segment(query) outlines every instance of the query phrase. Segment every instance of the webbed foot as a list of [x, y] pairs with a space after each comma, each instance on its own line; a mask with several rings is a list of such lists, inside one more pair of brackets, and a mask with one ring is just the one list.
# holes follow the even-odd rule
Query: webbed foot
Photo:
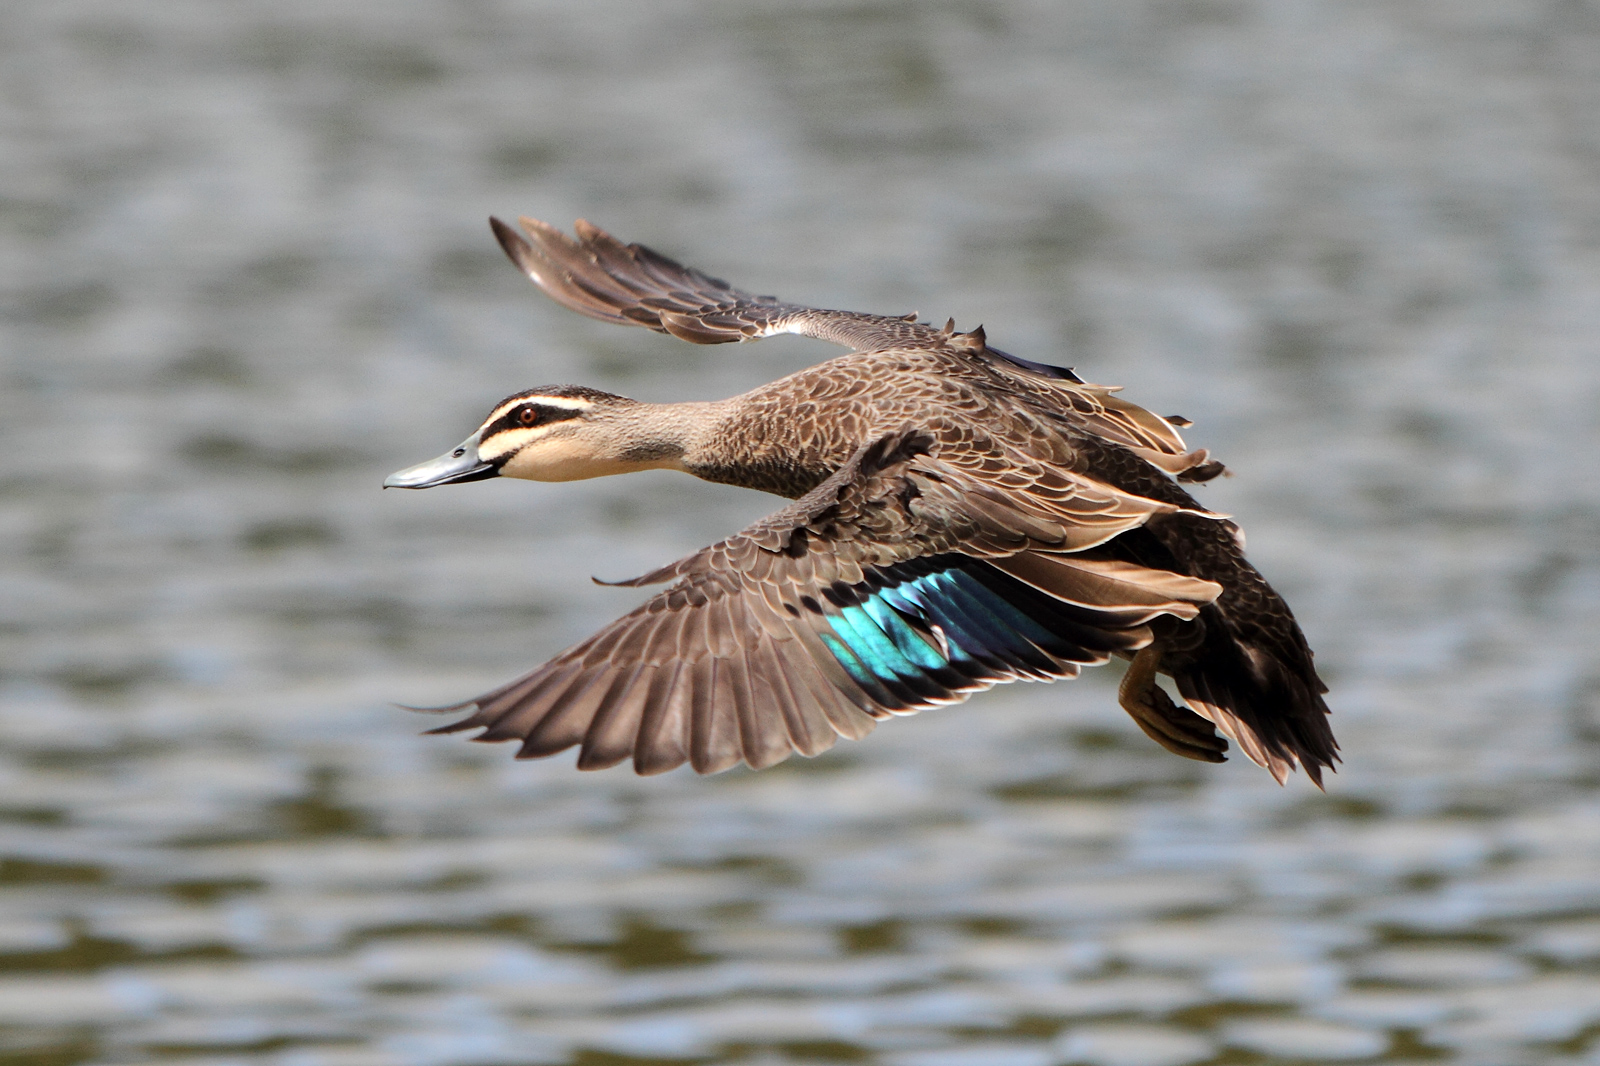
[[1189, 709], [1176, 705], [1156, 681], [1156, 671], [1165, 645], [1158, 641], [1140, 650], [1133, 659], [1119, 687], [1119, 702], [1145, 734], [1166, 749], [1178, 755], [1199, 761], [1224, 762], [1228, 743], [1216, 731], [1212, 723]]

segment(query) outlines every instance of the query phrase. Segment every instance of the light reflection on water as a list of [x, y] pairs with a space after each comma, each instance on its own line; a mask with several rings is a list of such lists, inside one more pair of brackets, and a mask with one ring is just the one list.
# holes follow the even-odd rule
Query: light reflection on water
[[[1576, 8], [1436, 3], [1395, 10], [1248, 4], [488, 5], [182, 5], [123, 1], [13, 5], [4, 39], [3, 337], [0, 501], [0, 1063], [881, 1063], [891, 1066], [1145, 1065], [1325, 1061], [1600, 1062], [1600, 688], [1595, 453], [1597, 299], [1594, 20]], [[1325, 796], [1243, 765], [1198, 766], [1156, 751], [1115, 708], [1111, 672], [1064, 686], [1014, 686], [757, 775], [577, 775], [566, 761], [513, 765], [507, 750], [414, 736], [421, 722], [387, 705], [455, 700], [530, 666], [632, 604], [586, 579], [637, 574], [770, 511], [774, 501], [662, 474], [555, 487], [489, 483], [419, 494], [378, 493], [382, 476], [458, 441], [495, 399], [522, 387], [572, 380], [658, 400], [733, 394], [827, 354], [800, 340], [713, 350], [588, 323], [542, 302], [500, 257], [482, 223], [489, 212], [594, 220], [756, 290], [826, 304], [984, 323], [1000, 346], [1127, 386], [1132, 400], [1182, 415], [1240, 476], [1201, 491], [1250, 530], [1252, 555], [1294, 603], [1319, 651], [1348, 760]]]

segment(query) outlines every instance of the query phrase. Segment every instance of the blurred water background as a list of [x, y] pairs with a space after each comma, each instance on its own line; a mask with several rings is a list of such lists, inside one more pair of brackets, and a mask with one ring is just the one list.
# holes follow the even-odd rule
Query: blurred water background
[[[0, 1064], [161, 1063], [302, 1066], [703, 1063], [922, 1066], [1165, 1066], [1297, 1062], [1600, 1063], [1600, 118], [1600, 8], [1590, 0], [1169, 0], [821, 2], [11, 0], [0, 22]], [[1005, 688], [760, 774], [579, 775], [567, 759], [513, 764], [510, 749], [415, 736], [424, 723], [388, 702], [453, 702], [518, 674], [631, 606], [640, 595], [587, 582], [639, 573], [729, 533], [777, 501], [664, 473], [562, 486], [498, 483], [380, 494], [384, 475], [453, 446], [508, 392], [568, 380], [654, 400], [731, 395], [834, 353], [801, 338], [711, 349], [586, 321], [545, 301], [505, 262], [484, 225], [489, 213], [596, 222], [754, 290], [819, 304], [984, 324], [999, 347], [1077, 368], [1161, 413], [1180, 413], [1238, 476], [1199, 491], [1249, 530], [1252, 557], [1293, 603], [1319, 654], [1347, 761], [1324, 794], [1241, 763], [1201, 766], [1156, 750], [1114, 706], [1114, 667], [1072, 684]]]

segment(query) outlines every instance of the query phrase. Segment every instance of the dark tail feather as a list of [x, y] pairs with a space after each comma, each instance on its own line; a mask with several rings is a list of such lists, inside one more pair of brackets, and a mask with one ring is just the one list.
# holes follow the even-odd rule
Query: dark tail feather
[[1308, 660], [1285, 649], [1267, 648], [1235, 632], [1216, 607], [1207, 607], [1198, 621], [1206, 630], [1202, 643], [1170, 670], [1179, 691], [1192, 708], [1233, 739], [1251, 759], [1269, 770], [1282, 784], [1297, 762], [1320, 789], [1323, 768], [1334, 769], [1339, 750], [1328, 721], [1329, 710], [1321, 695], [1327, 691]]

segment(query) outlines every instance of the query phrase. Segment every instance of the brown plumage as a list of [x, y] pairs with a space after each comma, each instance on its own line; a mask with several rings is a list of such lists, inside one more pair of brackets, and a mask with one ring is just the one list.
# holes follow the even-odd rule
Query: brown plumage
[[[569, 385], [530, 390], [506, 399], [455, 452], [395, 475], [386, 484], [415, 488], [498, 475], [553, 481], [662, 466], [789, 497], [795, 501], [735, 536], [625, 585], [672, 584], [640, 607], [521, 679], [448, 710], [473, 712], [433, 733], [482, 728], [478, 741], [521, 741], [519, 757], [541, 757], [578, 745], [580, 769], [632, 761], [642, 775], [689, 764], [710, 773], [743, 761], [757, 768], [867, 734], [878, 719], [954, 702], [1000, 682], [1069, 677], [1114, 655], [1131, 660], [1119, 700], [1151, 739], [1185, 757], [1222, 762], [1227, 737], [1282, 782], [1297, 763], [1316, 783], [1338, 757], [1311, 651], [1287, 606], [1244, 558], [1237, 526], [1200, 506], [1177, 482], [1206, 480], [1224, 471], [1204, 450], [1188, 450], [1174, 428], [1187, 420], [1160, 418], [1063, 369], [1019, 359], [989, 347], [981, 328], [965, 334], [904, 318], [815, 309], [747, 293], [579, 221], [575, 240], [533, 219], [521, 219], [527, 239], [496, 219], [491, 225], [510, 258], [551, 298], [592, 318], [655, 329], [699, 344], [751, 340], [786, 332], [832, 340], [854, 351], [726, 401], [658, 406]], [[1157, 685], [1157, 672], [1173, 678], [1184, 707]]]

